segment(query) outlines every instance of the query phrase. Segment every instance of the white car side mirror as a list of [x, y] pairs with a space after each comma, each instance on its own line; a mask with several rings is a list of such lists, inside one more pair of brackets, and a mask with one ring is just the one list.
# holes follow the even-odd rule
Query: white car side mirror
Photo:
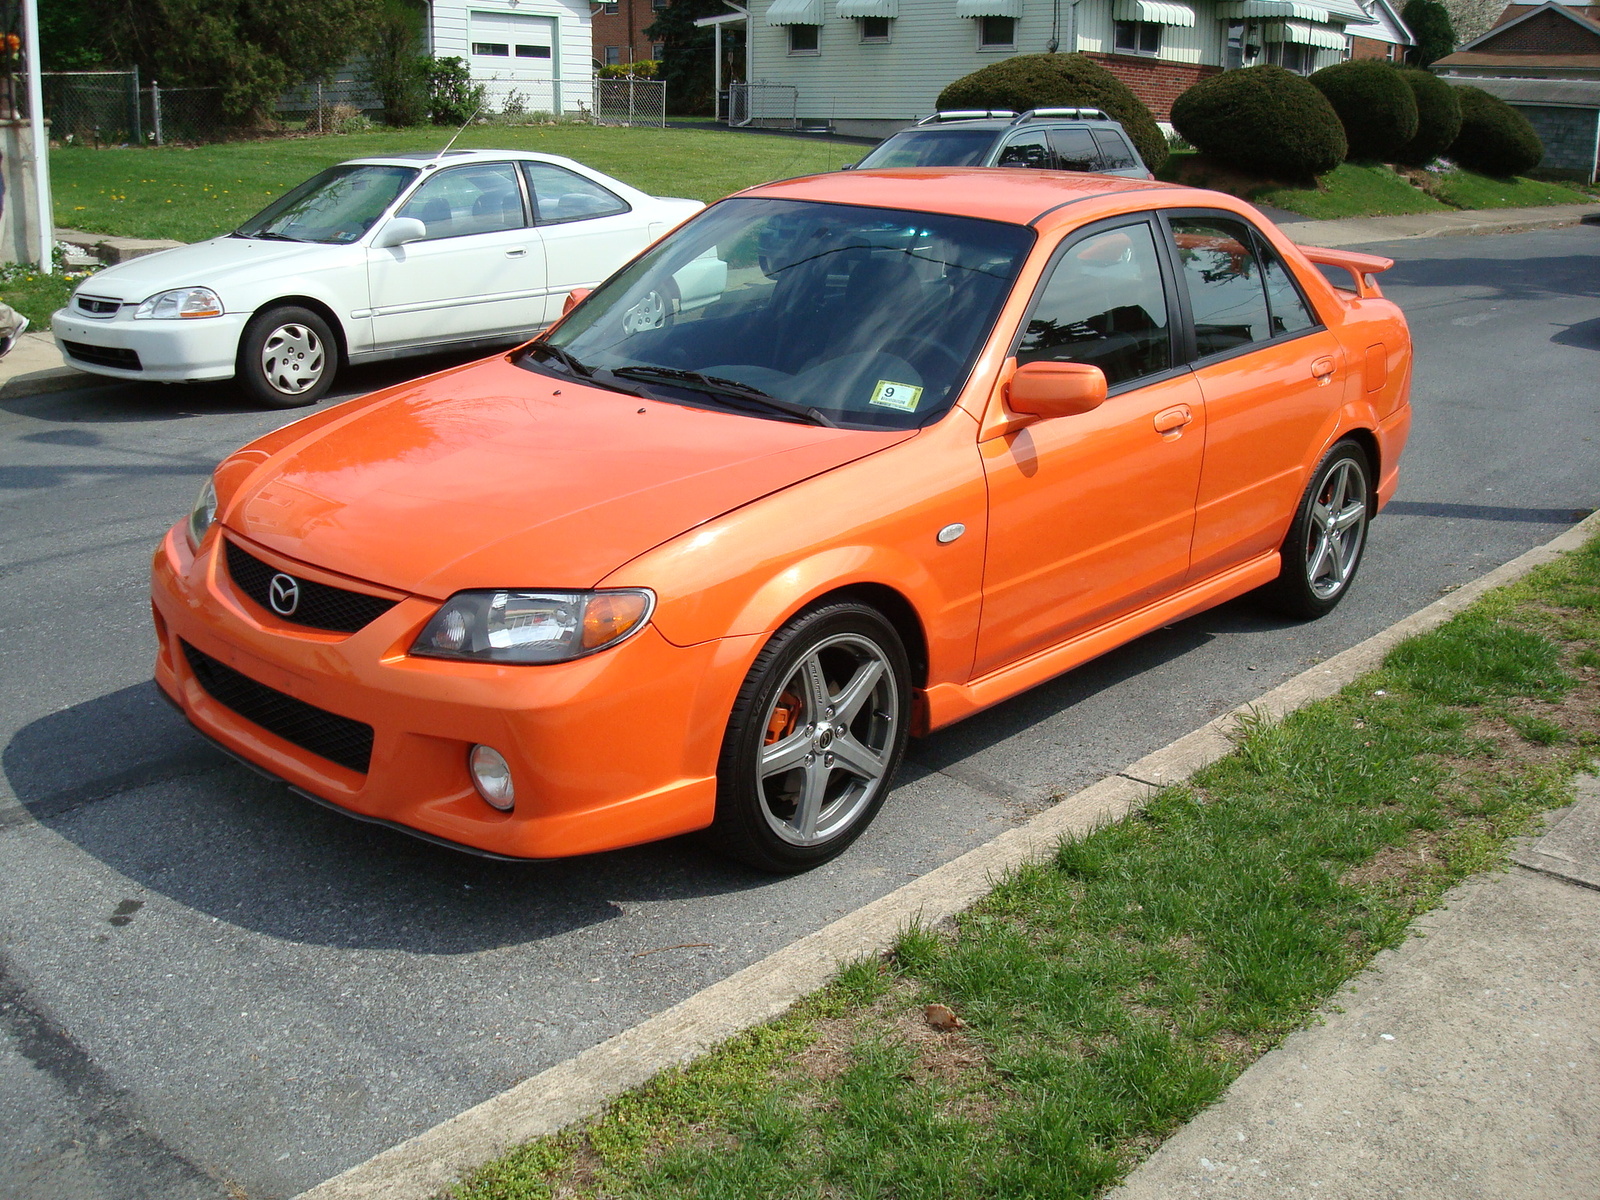
[[376, 248], [388, 248], [402, 245], [406, 243], [426, 239], [428, 230], [423, 222], [415, 218], [397, 217], [389, 221], [379, 232], [371, 244]]

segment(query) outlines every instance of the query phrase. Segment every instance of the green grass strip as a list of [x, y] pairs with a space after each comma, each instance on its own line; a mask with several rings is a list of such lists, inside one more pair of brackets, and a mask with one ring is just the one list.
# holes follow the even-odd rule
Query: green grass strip
[[[1111, 1186], [1166, 1136], [1216, 1098], [1249, 1063], [1307, 1020], [1380, 950], [1401, 943], [1412, 920], [1463, 878], [1502, 865], [1507, 840], [1534, 827], [1542, 812], [1568, 803], [1571, 773], [1591, 766], [1600, 731], [1600, 538], [1392, 651], [1381, 670], [1277, 723], [1246, 722], [1236, 750], [1123, 822], [1061, 846], [1051, 860], [1019, 868], [950, 926], [906, 931], [890, 955], [849, 965], [831, 985], [784, 1016], [623, 1097], [586, 1126], [528, 1145], [483, 1168], [451, 1194], [461, 1200], [581, 1197], [1089, 1198]], [[948, 1005], [965, 1027], [938, 1033], [923, 1017], [926, 1003]]]

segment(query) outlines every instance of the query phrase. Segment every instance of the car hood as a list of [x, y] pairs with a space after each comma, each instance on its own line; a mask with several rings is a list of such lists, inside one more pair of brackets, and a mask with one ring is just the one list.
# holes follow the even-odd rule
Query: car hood
[[442, 599], [460, 589], [497, 587], [585, 588], [647, 550], [752, 500], [914, 436], [915, 431], [874, 432], [826, 428], [645, 400], [521, 369], [502, 356], [349, 402], [264, 438], [227, 460], [218, 470], [225, 527], [289, 558], [396, 590]]
[[266, 272], [281, 276], [298, 270], [301, 263], [313, 263], [344, 247], [305, 243], [294, 243], [223, 236], [147, 255], [100, 270], [86, 281], [82, 290], [91, 295], [125, 301], [141, 301], [161, 291], [188, 286], [210, 286], [224, 292], [231, 276]]

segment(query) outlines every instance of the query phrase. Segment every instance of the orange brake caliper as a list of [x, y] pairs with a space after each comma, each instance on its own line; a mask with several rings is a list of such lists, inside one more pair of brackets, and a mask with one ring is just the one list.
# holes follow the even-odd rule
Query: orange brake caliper
[[765, 744], [770, 745], [780, 740], [798, 725], [798, 715], [802, 705], [800, 698], [786, 691], [781, 696], [770, 717], [765, 736]]

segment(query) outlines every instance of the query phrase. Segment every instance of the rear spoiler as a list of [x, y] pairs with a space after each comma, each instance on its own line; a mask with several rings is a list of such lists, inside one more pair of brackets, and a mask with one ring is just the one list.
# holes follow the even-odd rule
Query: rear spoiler
[[1311, 246], [1299, 246], [1302, 253], [1313, 263], [1347, 270], [1354, 281], [1354, 290], [1361, 298], [1382, 297], [1381, 292], [1373, 276], [1389, 269], [1395, 264], [1393, 259], [1351, 251]]

